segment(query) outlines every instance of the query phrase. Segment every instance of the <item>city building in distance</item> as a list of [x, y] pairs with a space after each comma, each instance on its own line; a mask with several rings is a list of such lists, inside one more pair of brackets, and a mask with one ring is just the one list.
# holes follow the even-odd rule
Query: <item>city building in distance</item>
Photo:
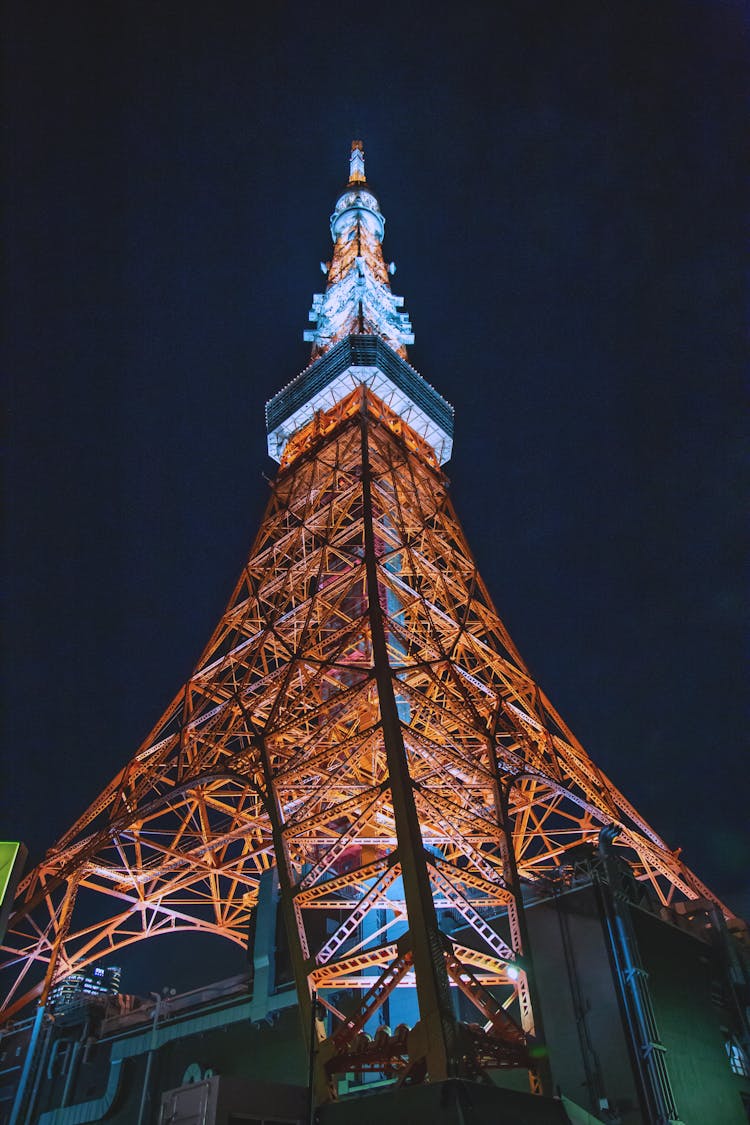
[[117, 966], [109, 966], [105, 968], [94, 966], [86, 970], [79, 970], [62, 979], [51, 988], [49, 1002], [52, 1009], [58, 1012], [91, 997], [112, 996], [120, 993], [122, 969]]

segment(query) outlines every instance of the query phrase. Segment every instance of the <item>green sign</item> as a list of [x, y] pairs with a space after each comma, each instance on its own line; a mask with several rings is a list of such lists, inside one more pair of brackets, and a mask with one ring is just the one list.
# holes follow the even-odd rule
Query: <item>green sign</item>
[[0, 942], [4, 936], [7, 922], [17, 885], [20, 879], [27, 856], [27, 850], [21, 842], [6, 842], [0, 841]]
[[6, 892], [10, 884], [14, 866], [19, 850], [21, 846], [19, 842], [4, 842], [0, 841], [0, 906], [4, 901]]

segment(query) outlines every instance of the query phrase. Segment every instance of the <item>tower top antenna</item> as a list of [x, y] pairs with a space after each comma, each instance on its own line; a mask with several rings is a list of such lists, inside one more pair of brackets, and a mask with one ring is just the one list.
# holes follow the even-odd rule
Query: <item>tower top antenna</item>
[[362, 140], [353, 140], [351, 145], [350, 164], [350, 171], [349, 184], [366, 184], [364, 157], [364, 148]]

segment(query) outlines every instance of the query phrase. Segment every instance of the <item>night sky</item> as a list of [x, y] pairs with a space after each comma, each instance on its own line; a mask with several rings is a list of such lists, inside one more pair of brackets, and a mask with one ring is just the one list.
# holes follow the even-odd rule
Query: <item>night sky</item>
[[[502, 1], [483, 4], [364, 5], [185, 3], [9, 4], [5, 19], [5, 356], [7, 404], [3, 837], [24, 839], [37, 859], [132, 755], [190, 671], [225, 604], [258, 527], [274, 467], [265, 454], [263, 403], [308, 362], [302, 331], [330, 249], [328, 216], [347, 175], [350, 140], [364, 139], [368, 178], [387, 217], [385, 250], [417, 335], [409, 361], [456, 406], [456, 443], [449, 473], [455, 503], [495, 603], [533, 673], [598, 764], [697, 873], [738, 912], [750, 913], [746, 695], [742, 665], [748, 621], [741, 535], [747, 479], [743, 448], [745, 102], [748, 46], [740, 3]], [[162, 984], [166, 953], [140, 947], [126, 989]], [[186, 985], [195, 945], [169, 980]]]

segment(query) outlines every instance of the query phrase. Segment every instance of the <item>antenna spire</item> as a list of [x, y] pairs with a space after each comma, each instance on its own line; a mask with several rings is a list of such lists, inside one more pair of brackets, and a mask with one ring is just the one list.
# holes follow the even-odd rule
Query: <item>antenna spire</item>
[[355, 139], [351, 144], [349, 181], [337, 200], [330, 222], [331, 235], [334, 244], [331, 262], [322, 265], [327, 277], [326, 293], [314, 294], [309, 320], [312, 326], [304, 334], [304, 339], [313, 345], [311, 356], [313, 362], [341, 340], [351, 335], [375, 335], [380, 337], [402, 358], [406, 358], [406, 346], [412, 344], [414, 339], [408, 315], [401, 311], [404, 300], [391, 292], [389, 268], [383, 258], [382, 245], [385, 223], [378, 201], [365, 180], [364, 142]]
[[350, 164], [350, 173], [349, 184], [366, 184], [364, 158], [364, 148], [362, 140], [353, 140], [351, 145]]

